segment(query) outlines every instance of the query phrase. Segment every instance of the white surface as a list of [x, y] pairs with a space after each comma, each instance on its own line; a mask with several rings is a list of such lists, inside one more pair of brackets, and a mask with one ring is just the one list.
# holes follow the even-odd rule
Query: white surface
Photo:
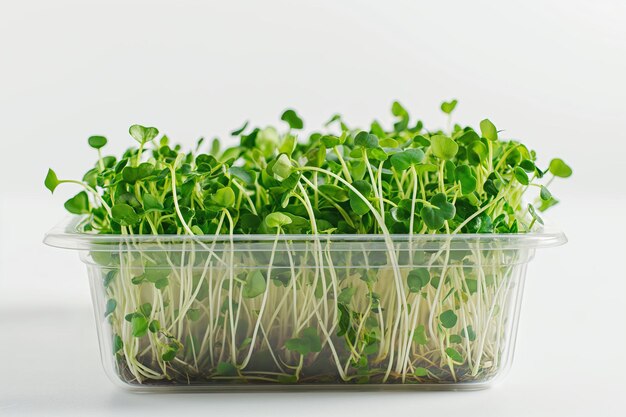
[[[512, 2], [317, 1], [313, 2], [103, 1], [31, 0], [0, 3], [0, 248], [0, 415], [146, 415], [165, 412], [240, 415], [373, 415], [553, 416], [624, 415], [626, 320], [625, 223], [626, 188], [623, 173], [626, 139], [623, 126], [626, 64], [626, 3], [620, 1]], [[188, 395], [130, 395], [116, 389], [101, 372], [85, 271], [75, 254], [43, 247], [41, 235], [63, 216], [62, 202], [77, 190], [66, 187], [51, 197], [41, 184], [49, 165], [64, 177], [79, 177], [95, 157], [84, 141], [91, 133], [108, 135], [113, 153], [130, 144], [126, 129], [132, 123], [152, 124], [190, 146], [198, 135], [223, 135], [247, 118], [258, 124], [274, 123], [285, 106], [293, 106], [301, 112], [308, 126], [316, 126], [337, 110], [357, 124], [386, 113], [395, 98], [430, 124], [444, 124], [437, 104], [454, 96], [460, 100], [455, 120], [475, 124], [484, 116], [537, 150], [545, 163], [552, 156], [561, 156], [575, 168], [575, 176], [550, 188], [564, 202], [546, 217], [566, 230], [571, 242], [565, 247], [539, 252], [529, 269], [516, 356], [510, 375], [496, 389], [466, 393], [352, 393]]]

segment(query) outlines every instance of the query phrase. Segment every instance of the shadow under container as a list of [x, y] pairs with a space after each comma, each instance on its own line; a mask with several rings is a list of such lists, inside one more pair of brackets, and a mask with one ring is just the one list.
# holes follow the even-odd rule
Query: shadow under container
[[399, 235], [254, 235], [216, 236], [138, 235], [97, 235], [80, 232], [81, 218], [75, 218], [47, 234], [45, 244], [78, 251], [88, 270], [102, 359], [107, 375], [119, 385], [136, 391], [325, 388], [483, 389], [506, 372], [512, 363], [526, 268], [536, 249], [561, 245], [567, 240], [559, 231], [540, 230], [529, 234]]

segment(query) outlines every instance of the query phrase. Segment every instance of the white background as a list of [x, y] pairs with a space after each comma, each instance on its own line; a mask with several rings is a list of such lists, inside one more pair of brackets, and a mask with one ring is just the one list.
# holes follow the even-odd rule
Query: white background
[[[223, 2], [197, 1], [0, 1], [0, 415], [150, 415], [158, 412], [213, 415], [347, 415], [616, 416], [625, 414], [626, 370], [626, 259], [625, 185], [626, 5], [623, 1], [327, 1], [303, 2], [274, 0]], [[145, 395], [126, 394], [109, 383], [101, 370], [85, 272], [76, 254], [42, 246], [43, 233], [64, 216], [63, 202], [77, 190], [63, 186], [53, 197], [42, 185], [47, 168], [52, 166], [62, 178], [78, 178], [96, 158], [85, 139], [94, 133], [108, 136], [112, 153], [132, 144], [126, 130], [131, 123], [154, 125], [174, 139], [190, 146], [200, 136], [222, 136], [248, 119], [257, 124], [274, 123], [287, 105], [299, 109], [308, 127], [318, 126], [337, 110], [357, 126], [377, 117], [389, 122], [388, 109], [395, 98], [434, 128], [446, 123], [438, 103], [454, 97], [460, 100], [455, 120], [476, 125], [484, 117], [537, 150], [544, 164], [553, 156], [563, 157], [575, 170], [574, 176], [551, 187], [563, 202], [546, 217], [566, 231], [571, 243], [563, 247], [539, 252], [529, 269], [516, 355], [512, 371], [502, 384], [489, 390], [467, 393], [349, 393]]]

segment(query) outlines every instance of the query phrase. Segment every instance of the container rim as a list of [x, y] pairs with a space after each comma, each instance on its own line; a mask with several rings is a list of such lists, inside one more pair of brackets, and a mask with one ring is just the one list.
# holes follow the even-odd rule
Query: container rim
[[[66, 218], [45, 234], [43, 241], [48, 246], [64, 249], [99, 251], [110, 251], [112, 245], [149, 245], [153, 244], [166, 245], [168, 249], [192, 243], [205, 244], [229, 244], [245, 246], [252, 244], [260, 244], [271, 245], [277, 238], [280, 242], [301, 243], [320, 241], [328, 243], [359, 244], [371, 243], [380, 246], [386, 242], [384, 234], [285, 234], [277, 236], [274, 234], [262, 234], [212, 235], [113, 235], [89, 233], [79, 230], [87, 217], [74, 215]], [[533, 249], [555, 247], [567, 243], [567, 238], [561, 230], [547, 226], [542, 226], [531, 232], [511, 234], [417, 234], [390, 234], [393, 244], [410, 245], [420, 249], [437, 249], [446, 245], [451, 250], [464, 250], [473, 244], [486, 245], [496, 249]]]

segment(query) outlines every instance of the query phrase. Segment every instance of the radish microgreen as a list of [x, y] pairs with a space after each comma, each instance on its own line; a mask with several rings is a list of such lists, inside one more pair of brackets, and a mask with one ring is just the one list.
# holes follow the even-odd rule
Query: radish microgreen
[[[248, 122], [232, 132], [239, 142], [229, 148], [218, 141], [198, 140], [193, 151], [186, 151], [155, 128], [133, 125], [129, 130], [131, 147], [119, 156], [103, 155], [108, 141], [104, 136], [90, 136], [86, 142], [98, 153], [95, 163], [80, 180], [61, 179], [50, 168], [43, 184], [53, 193], [60, 184], [71, 184], [82, 189], [64, 204], [69, 213], [82, 216], [85, 233], [123, 236], [124, 244], [112, 251], [95, 250], [88, 255], [94, 267], [102, 269], [97, 291], [107, 294], [101, 310], [111, 328], [110, 340], [120, 373], [129, 382], [173, 383], [256, 382], [272, 383], [379, 382], [424, 383], [476, 382], [492, 377], [503, 359], [503, 342], [511, 311], [512, 266], [521, 254], [493, 246], [484, 251], [476, 245], [452, 251], [447, 240], [436, 251], [412, 246], [417, 236], [473, 234], [516, 234], [534, 232], [544, 223], [539, 213], [558, 203], [548, 188], [554, 179], [571, 177], [572, 169], [560, 158], [542, 167], [534, 152], [519, 141], [507, 139], [489, 118], [479, 122], [479, 129], [450, 124], [457, 100], [440, 104], [448, 120], [447, 130], [427, 130], [398, 102], [392, 103], [393, 126], [389, 130], [376, 120], [366, 129], [351, 128], [340, 115], [333, 115], [320, 132], [303, 134], [304, 122], [295, 110], [287, 109], [281, 116], [281, 127], [252, 128]], [[183, 245], [144, 246], [134, 240], [140, 235], [198, 235]], [[271, 250], [235, 250], [235, 235], [269, 235]], [[380, 235], [379, 246], [356, 242], [344, 250], [333, 250], [333, 235]], [[312, 235], [308, 243], [291, 244], [294, 235]], [[397, 236], [408, 237], [405, 249], [395, 241]], [[531, 192], [538, 196], [532, 204], [527, 201]]]

